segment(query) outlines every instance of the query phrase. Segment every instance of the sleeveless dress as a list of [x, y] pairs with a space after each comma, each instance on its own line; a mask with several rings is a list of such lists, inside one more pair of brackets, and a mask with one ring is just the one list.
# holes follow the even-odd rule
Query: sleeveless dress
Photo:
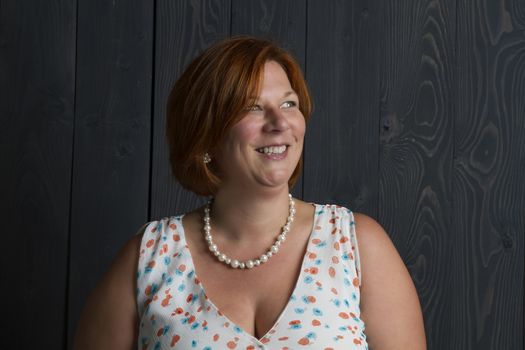
[[290, 299], [271, 329], [259, 339], [246, 332], [222, 314], [208, 297], [196, 274], [191, 255], [186, 242], [182, 222], [183, 214], [147, 223], [142, 239], [137, 274], [137, 301], [140, 321], [138, 340], [138, 349], [197, 349], [201, 350], [230, 349], [316, 349], [368, 349], [364, 323], [360, 318], [360, 266], [353, 214], [349, 209], [336, 205], [309, 203], [315, 206], [314, 222], [300, 272]]

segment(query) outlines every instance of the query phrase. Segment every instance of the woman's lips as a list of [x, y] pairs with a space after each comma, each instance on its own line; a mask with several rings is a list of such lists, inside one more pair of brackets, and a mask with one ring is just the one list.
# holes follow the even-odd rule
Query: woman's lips
[[284, 152], [280, 154], [267, 154], [256, 151], [258, 153], [263, 157], [266, 159], [271, 160], [282, 160], [286, 158], [288, 152], [289, 146], [287, 146]]

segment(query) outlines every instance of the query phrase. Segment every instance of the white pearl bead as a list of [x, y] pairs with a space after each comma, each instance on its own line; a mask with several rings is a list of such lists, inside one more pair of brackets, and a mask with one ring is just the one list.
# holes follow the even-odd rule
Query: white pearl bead
[[234, 268], [246, 268], [250, 269], [263, 263], [265, 263], [275, 254], [280, 250], [281, 244], [285, 241], [287, 233], [290, 231], [290, 227], [295, 218], [296, 211], [295, 206], [295, 202], [291, 194], [289, 192], [289, 215], [286, 224], [283, 228], [281, 233], [267, 252], [259, 257], [259, 259], [251, 260], [244, 262], [239, 262], [238, 260], [229, 258], [224, 254], [219, 252], [217, 245], [213, 243], [213, 240], [211, 232], [210, 217], [211, 205], [213, 202], [213, 198], [209, 199], [204, 209], [205, 214], [204, 217], [204, 226], [205, 240], [207, 241], [209, 250], [217, 257], [219, 261], [224, 262]]

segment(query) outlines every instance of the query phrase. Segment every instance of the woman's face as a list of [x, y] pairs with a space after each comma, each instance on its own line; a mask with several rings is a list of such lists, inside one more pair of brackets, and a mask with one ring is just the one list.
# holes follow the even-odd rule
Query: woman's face
[[[220, 170], [222, 179], [228, 186], [233, 185], [252, 186], [257, 185], [271, 187], [282, 186], [287, 184], [300, 158], [302, 152], [305, 130], [305, 120], [300, 110], [298, 97], [292, 88], [285, 72], [279, 64], [274, 61], [269, 61], [265, 64], [262, 78], [260, 94], [252, 106], [247, 106], [246, 114], [229, 132], [215, 157]], [[275, 154], [262, 153], [266, 146]]]

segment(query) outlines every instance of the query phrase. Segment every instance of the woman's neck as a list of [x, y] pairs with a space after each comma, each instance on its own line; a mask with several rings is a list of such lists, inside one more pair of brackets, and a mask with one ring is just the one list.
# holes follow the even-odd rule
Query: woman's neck
[[269, 239], [274, 239], [286, 222], [289, 212], [289, 192], [288, 185], [279, 190], [273, 190], [264, 194], [245, 191], [238, 189], [230, 189], [222, 188], [215, 196], [211, 207], [210, 214], [212, 230], [220, 233], [223, 239], [243, 245], [247, 242], [263, 242]]

